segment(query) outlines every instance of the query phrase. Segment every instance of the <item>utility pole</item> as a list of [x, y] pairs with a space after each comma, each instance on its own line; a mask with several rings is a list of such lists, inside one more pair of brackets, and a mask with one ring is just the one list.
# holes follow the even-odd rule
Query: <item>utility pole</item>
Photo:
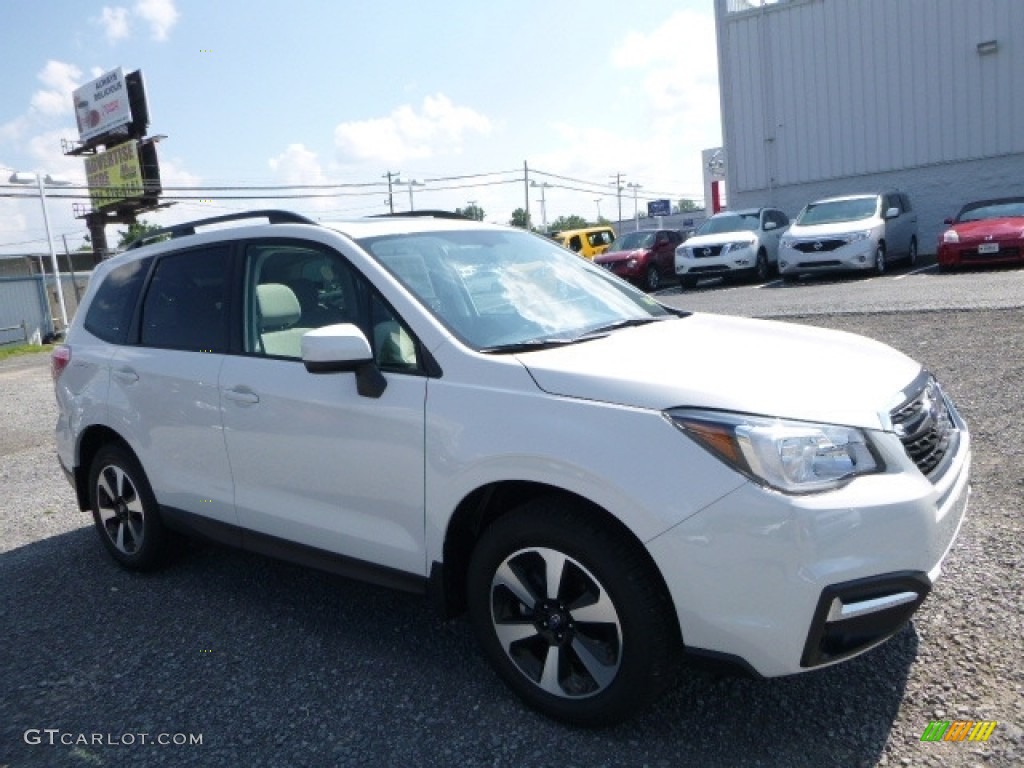
[[545, 234], [547, 234], [548, 230], [546, 214], [546, 207], [545, 190], [551, 186], [548, 182], [537, 183], [536, 181], [531, 181], [531, 187], [539, 188], [541, 192], [541, 197], [539, 201], [541, 205], [542, 221], [542, 228]]
[[601, 215], [600, 204], [602, 198], [598, 198], [594, 200], [597, 207], [597, 223], [599, 223], [601, 219]]
[[613, 177], [616, 191], [618, 206], [618, 215], [617, 224], [621, 227], [622, 218], [621, 201], [623, 188], [622, 183], [623, 173], [618, 173]]
[[390, 213], [394, 213], [392, 187], [393, 179], [397, 180], [400, 176], [400, 172], [395, 172], [387, 171], [381, 178], [387, 178], [388, 184], [388, 204]]
[[524, 160], [524, 166], [525, 208], [525, 229], [529, 232], [532, 228], [530, 222], [530, 183], [528, 166], [527, 161]]

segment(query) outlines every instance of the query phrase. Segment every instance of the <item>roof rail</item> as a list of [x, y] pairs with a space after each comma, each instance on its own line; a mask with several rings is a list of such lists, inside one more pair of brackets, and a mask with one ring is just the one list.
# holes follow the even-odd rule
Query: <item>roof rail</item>
[[454, 212], [441, 210], [415, 210], [406, 212], [375, 214], [366, 218], [388, 218], [393, 217], [397, 218], [414, 217], [430, 217], [444, 219], [473, 220], [462, 214]]
[[258, 218], [266, 218], [270, 224], [293, 223], [316, 224], [313, 220], [290, 211], [267, 209], [229, 214], [175, 225], [148, 232], [133, 241], [126, 246], [125, 250], [132, 250], [165, 238], [172, 239], [195, 234], [197, 227], [207, 226], [220, 223]]

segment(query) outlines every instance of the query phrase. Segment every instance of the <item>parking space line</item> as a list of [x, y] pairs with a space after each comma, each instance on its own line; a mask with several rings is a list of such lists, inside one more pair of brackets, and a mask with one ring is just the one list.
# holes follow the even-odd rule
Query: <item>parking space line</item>
[[905, 277], [932, 269], [936, 265], [929, 265], [907, 272], [892, 278], [894, 281], [902, 279]]

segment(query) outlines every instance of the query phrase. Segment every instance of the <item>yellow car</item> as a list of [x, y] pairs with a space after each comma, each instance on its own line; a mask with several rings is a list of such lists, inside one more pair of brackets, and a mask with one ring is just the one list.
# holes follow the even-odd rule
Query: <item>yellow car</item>
[[569, 249], [588, 259], [592, 259], [608, 250], [615, 239], [615, 232], [610, 226], [597, 226], [593, 227], [561, 231], [553, 234], [552, 237]]

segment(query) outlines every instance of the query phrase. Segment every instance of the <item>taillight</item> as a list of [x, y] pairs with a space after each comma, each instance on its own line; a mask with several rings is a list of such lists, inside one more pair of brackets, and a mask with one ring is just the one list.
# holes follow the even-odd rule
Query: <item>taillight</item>
[[56, 382], [71, 360], [71, 347], [63, 344], [54, 347], [51, 354], [51, 374], [54, 381]]

